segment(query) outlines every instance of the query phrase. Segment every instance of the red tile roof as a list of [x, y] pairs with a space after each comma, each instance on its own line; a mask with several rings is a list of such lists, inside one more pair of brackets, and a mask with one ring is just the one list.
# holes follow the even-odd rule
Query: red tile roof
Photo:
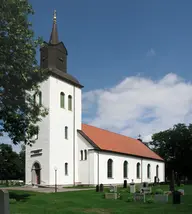
[[99, 149], [104, 150], [121, 153], [137, 156], [149, 158], [163, 161], [163, 159], [138, 140], [112, 132], [86, 124], [82, 124], [82, 130], [83, 134], [87, 137], [94, 143], [96, 147], [99, 147]]

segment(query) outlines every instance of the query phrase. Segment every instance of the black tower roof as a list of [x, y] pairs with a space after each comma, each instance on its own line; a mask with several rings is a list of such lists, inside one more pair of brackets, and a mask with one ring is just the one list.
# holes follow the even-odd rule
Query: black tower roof
[[48, 68], [51, 73], [51, 75], [77, 87], [82, 88], [84, 88], [83, 87], [76, 78], [71, 75], [67, 73], [67, 57], [68, 53], [64, 43], [59, 41], [56, 16], [56, 11], [54, 11], [53, 24], [52, 30], [49, 42], [50, 43], [44, 42], [45, 46], [40, 49], [41, 53], [41, 68], [46, 69]]

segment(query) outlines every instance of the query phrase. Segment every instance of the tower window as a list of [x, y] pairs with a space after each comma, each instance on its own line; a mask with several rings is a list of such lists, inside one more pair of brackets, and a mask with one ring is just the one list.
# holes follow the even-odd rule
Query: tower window
[[65, 139], [68, 139], [68, 128], [69, 127], [65, 126]]
[[83, 160], [83, 150], [81, 150], [80, 153], [81, 156], [81, 160]]
[[70, 94], [68, 97], [68, 110], [72, 111], [72, 96]]
[[87, 150], [84, 150], [85, 161], [86, 159], [87, 161]]
[[65, 95], [62, 91], [60, 94], [60, 106], [61, 108], [65, 108]]
[[68, 163], [65, 163], [65, 175], [68, 175]]

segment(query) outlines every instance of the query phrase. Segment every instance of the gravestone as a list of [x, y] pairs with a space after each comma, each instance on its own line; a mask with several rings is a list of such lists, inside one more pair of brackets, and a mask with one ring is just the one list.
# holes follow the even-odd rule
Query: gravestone
[[155, 202], [167, 203], [168, 201], [168, 195], [166, 194], [167, 195], [161, 194], [156, 194], [154, 197]]
[[105, 199], [117, 199], [118, 196], [117, 193], [113, 192], [114, 193], [105, 193]]
[[134, 196], [134, 201], [139, 202], [145, 202], [145, 194], [139, 193], [135, 193]]
[[135, 184], [132, 179], [132, 182], [130, 184], [130, 193], [135, 193], [136, 189], [135, 191]]
[[124, 180], [124, 184], [123, 188], [127, 188], [127, 180]]
[[10, 214], [9, 203], [9, 194], [7, 190], [0, 190], [0, 214]]
[[103, 192], [104, 191], [104, 187], [103, 184], [100, 184], [100, 192]]
[[152, 192], [151, 187], [142, 187], [140, 190], [140, 192], [147, 194], [150, 194]]
[[179, 191], [175, 191], [172, 193], [173, 197], [172, 200], [173, 198], [173, 204], [180, 204], [181, 202], [181, 193]]
[[117, 191], [117, 186], [113, 186], [111, 184], [109, 188], [111, 189], [109, 191], [112, 193], [116, 193]]
[[180, 195], [184, 195], [184, 189], [180, 189], [178, 191], [182, 194]]
[[148, 187], [150, 185], [146, 182], [143, 182], [143, 187]]
[[154, 178], [154, 185], [157, 185], [158, 181], [158, 177], [156, 175]]
[[96, 185], [96, 192], [99, 192], [99, 185]]

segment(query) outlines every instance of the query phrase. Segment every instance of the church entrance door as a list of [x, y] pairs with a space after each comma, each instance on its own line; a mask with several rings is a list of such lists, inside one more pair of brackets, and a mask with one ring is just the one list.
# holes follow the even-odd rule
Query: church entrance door
[[41, 182], [41, 168], [39, 163], [37, 162], [36, 161], [33, 165], [32, 170], [32, 184], [40, 184]]

